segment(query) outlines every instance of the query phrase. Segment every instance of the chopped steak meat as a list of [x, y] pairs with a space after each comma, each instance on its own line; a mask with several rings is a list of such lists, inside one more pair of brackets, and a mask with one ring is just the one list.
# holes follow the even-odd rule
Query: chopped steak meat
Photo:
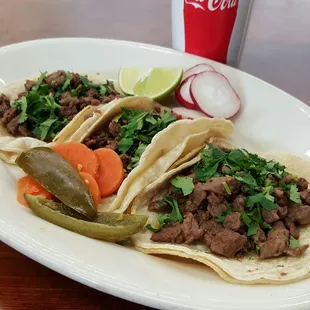
[[238, 212], [243, 212], [245, 208], [245, 204], [246, 198], [244, 195], [238, 195], [233, 201], [231, 206], [233, 211]]
[[233, 195], [239, 191], [240, 191], [241, 183], [236, 180], [233, 177], [228, 176], [222, 177], [211, 178], [205, 183], [203, 185], [204, 190], [210, 192], [214, 192], [214, 193], [219, 195], [220, 196], [227, 196], [228, 194], [223, 184], [224, 184], [225, 181], [231, 191], [231, 195]]
[[120, 157], [120, 158], [122, 162], [124, 167], [126, 167], [130, 164], [131, 160], [131, 157], [129, 155], [125, 154], [121, 154]]
[[26, 89], [26, 90], [30, 91], [33, 87], [34, 86], [36, 85], [36, 82], [31, 80], [26, 80], [26, 81], [24, 85]]
[[303, 255], [305, 251], [309, 248], [309, 244], [307, 244], [302, 246], [301, 246], [297, 248], [289, 248], [289, 247], [285, 250], [285, 254], [292, 257], [299, 257]]
[[280, 184], [288, 184], [295, 180], [293, 175], [291, 174], [287, 174], [281, 181], [280, 179]]
[[19, 115], [18, 115], [11, 120], [10, 121], [7, 125], [7, 128], [10, 134], [11, 133], [12, 135], [16, 135], [18, 134], [19, 120]]
[[259, 227], [258, 226], [257, 233], [253, 236], [252, 237], [255, 244], [260, 245], [261, 243], [266, 241], [266, 237], [264, 231]]
[[186, 241], [185, 240], [182, 228], [182, 224], [177, 222], [169, 225], [163, 228], [158, 232], [154, 233], [151, 238], [152, 241], [157, 242], [177, 243], [178, 244], [183, 243]]
[[0, 117], [3, 117], [4, 113], [11, 108], [10, 104], [10, 100], [6, 95], [2, 94], [0, 96]]
[[5, 125], [8, 125], [12, 120], [18, 116], [18, 110], [15, 108], [8, 108], [10, 109], [6, 110], [3, 116], [3, 119], [2, 120]]
[[298, 224], [299, 225], [305, 225], [310, 224], [310, 206], [306, 205], [299, 205], [295, 204], [289, 208], [288, 215], [288, 216], [293, 222]]
[[112, 136], [116, 137], [120, 134], [121, 126], [120, 124], [114, 121], [113, 121], [109, 123], [109, 132], [110, 132]]
[[107, 140], [107, 145], [105, 147], [110, 149], [114, 151], [117, 149], [118, 141], [110, 139]]
[[299, 191], [303, 191], [307, 189], [309, 184], [309, 183], [305, 178], [299, 177], [297, 180], [297, 184]]
[[52, 73], [46, 76], [44, 80], [46, 83], [52, 87], [57, 87], [61, 85], [65, 82], [66, 78], [66, 74], [65, 71], [61, 70], [59, 70], [57, 71]]
[[289, 230], [291, 237], [292, 235], [295, 239], [299, 239], [299, 231], [294, 223], [291, 219], [287, 218], [285, 220], [285, 224], [286, 228]]
[[223, 225], [226, 229], [229, 229], [233, 231], [239, 231], [242, 225], [242, 222], [240, 217], [240, 213], [238, 212], [234, 212], [226, 216], [224, 220]]
[[192, 242], [201, 238], [203, 234], [203, 229], [199, 228], [198, 222], [192, 213], [187, 213], [184, 217], [183, 223], [175, 223], [162, 229], [158, 232], [153, 234], [151, 238], [152, 241], [161, 242], [184, 243], [188, 244]]
[[213, 239], [211, 243], [210, 249], [213, 253], [221, 255], [227, 257], [231, 257], [235, 256], [235, 254], [246, 246], [247, 242], [247, 237], [236, 232], [233, 232], [228, 230], [224, 230], [216, 235]]
[[301, 199], [308, 204], [310, 204], [310, 189], [306, 189], [308, 190], [301, 191], [300, 194]]
[[283, 219], [287, 216], [288, 212], [288, 206], [284, 206], [286, 207], [279, 207], [278, 210], [278, 215], [280, 219]]
[[88, 147], [93, 150], [104, 147], [107, 145], [108, 136], [107, 135], [105, 132], [100, 132], [100, 133], [89, 137], [85, 139], [83, 143]]
[[264, 220], [267, 224], [271, 224], [277, 222], [280, 218], [278, 214], [278, 209], [270, 211], [267, 211], [263, 209], [262, 212], [262, 216]]
[[286, 249], [287, 249], [288, 245], [289, 236], [289, 232], [285, 227], [281, 228], [281, 227], [277, 228], [277, 226], [274, 226], [274, 229], [269, 231], [267, 239], [267, 241], [260, 246], [260, 252], [259, 257], [262, 259], [277, 257], [283, 254]]
[[215, 204], [213, 205], [209, 203], [207, 209], [212, 217], [216, 217], [221, 215], [223, 212], [228, 210], [228, 205], [224, 203], [219, 204]]

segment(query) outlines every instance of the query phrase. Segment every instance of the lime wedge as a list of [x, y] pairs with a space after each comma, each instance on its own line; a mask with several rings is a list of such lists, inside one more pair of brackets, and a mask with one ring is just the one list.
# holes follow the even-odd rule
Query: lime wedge
[[183, 69], [165, 68], [121, 68], [119, 75], [119, 84], [123, 92], [127, 94], [134, 95], [145, 96], [151, 98], [155, 100], [159, 100], [163, 99], [171, 94], [177, 87], [180, 83], [182, 79], [183, 73]]
[[133, 92], [134, 87], [139, 80], [144, 78], [149, 75], [149, 74], [152, 69], [150, 68], [138, 68], [126, 67], [122, 67], [119, 72], [119, 77], [118, 75], [119, 82], [119, 86], [124, 94], [130, 95], [134, 95], [134, 90]]

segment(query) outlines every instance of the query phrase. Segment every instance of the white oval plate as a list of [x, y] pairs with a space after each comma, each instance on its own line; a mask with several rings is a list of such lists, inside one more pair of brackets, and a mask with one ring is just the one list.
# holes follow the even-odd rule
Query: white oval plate
[[[310, 279], [295, 284], [278, 286], [243, 286], [226, 283], [207, 267], [190, 262], [183, 262], [145, 255], [132, 249], [87, 238], [60, 228], [38, 218], [25, 208], [17, 204], [15, 186], [16, 171], [1, 163], [0, 168], [0, 240], [40, 263], [64, 275], [89, 286], [110, 294], [138, 303], [161, 309], [219, 309], [223, 310], [240, 309], [270, 310], [283, 309], [310, 309]], [[240, 115], [235, 119], [236, 131], [233, 136], [234, 143], [253, 151], [287, 151], [304, 156], [310, 156], [310, 108], [286, 93], [254, 77], [224, 65], [169, 49], [139, 43], [96, 39], [50, 39], [23, 43], [0, 48], [0, 87], [18, 80], [37, 75], [39, 71], [54, 71], [58, 69], [72, 70], [76, 72], [99, 73], [104, 77], [116, 78], [120, 66], [166, 66], [187, 68], [197, 63], [208, 62], [227, 77], [240, 95], [243, 105]]]

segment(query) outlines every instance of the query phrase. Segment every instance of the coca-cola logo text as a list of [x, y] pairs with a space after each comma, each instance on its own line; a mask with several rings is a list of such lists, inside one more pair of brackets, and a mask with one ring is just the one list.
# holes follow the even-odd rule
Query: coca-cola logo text
[[[238, 0], [207, 0], [207, 9], [211, 11], [221, 10], [228, 9], [232, 8], [236, 6]], [[194, 0], [196, 1], [185, 0], [185, 3], [193, 6], [197, 9], [205, 10], [204, 3], [205, 5], [205, 0]]]

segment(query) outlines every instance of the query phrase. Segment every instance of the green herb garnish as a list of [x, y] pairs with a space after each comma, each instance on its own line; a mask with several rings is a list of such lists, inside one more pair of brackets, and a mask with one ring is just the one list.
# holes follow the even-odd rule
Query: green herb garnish
[[297, 241], [294, 237], [290, 236], [289, 243], [290, 248], [296, 248], [300, 247], [300, 243], [298, 239]]
[[184, 196], [186, 196], [192, 193], [194, 189], [194, 185], [193, 180], [192, 178], [184, 177], [179, 177], [179, 176], [171, 180], [171, 183], [173, 186], [182, 190]]
[[169, 197], [164, 197], [164, 201], [168, 203], [172, 210], [170, 214], [165, 214], [158, 216], [157, 220], [158, 224], [157, 227], [153, 227], [149, 224], [145, 227], [152, 232], [156, 232], [160, 231], [164, 224], [166, 224], [174, 222], [183, 222], [183, 217], [179, 209], [177, 200], [173, 198]]
[[154, 136], [159, 132], [165, 128], [172, 122], [177, 119], [169, 112], [165, 112], [164, 116], [162, 118], [157, 112], [151, 111], [137, 110], [122, 108], [121, 111], [121, 115], [118, 121], [121, 124], [124, 120], [127, 123], [121, 126], [120, 134], [118, 138], [120, 140], [117, 147], [118, 151], [122, 154], [127, 154], [132, 157], [130, 165], [129, 164], [128, 169], [132, 169], [138, 164], [139, 160], [147, 145], [150, 144]]
[[294, 184], [293, 183], [290, 187], [290, 200], [296, 203], [301, 203], [300, 192], [299, 194], [298, 189], [296, 185]]

